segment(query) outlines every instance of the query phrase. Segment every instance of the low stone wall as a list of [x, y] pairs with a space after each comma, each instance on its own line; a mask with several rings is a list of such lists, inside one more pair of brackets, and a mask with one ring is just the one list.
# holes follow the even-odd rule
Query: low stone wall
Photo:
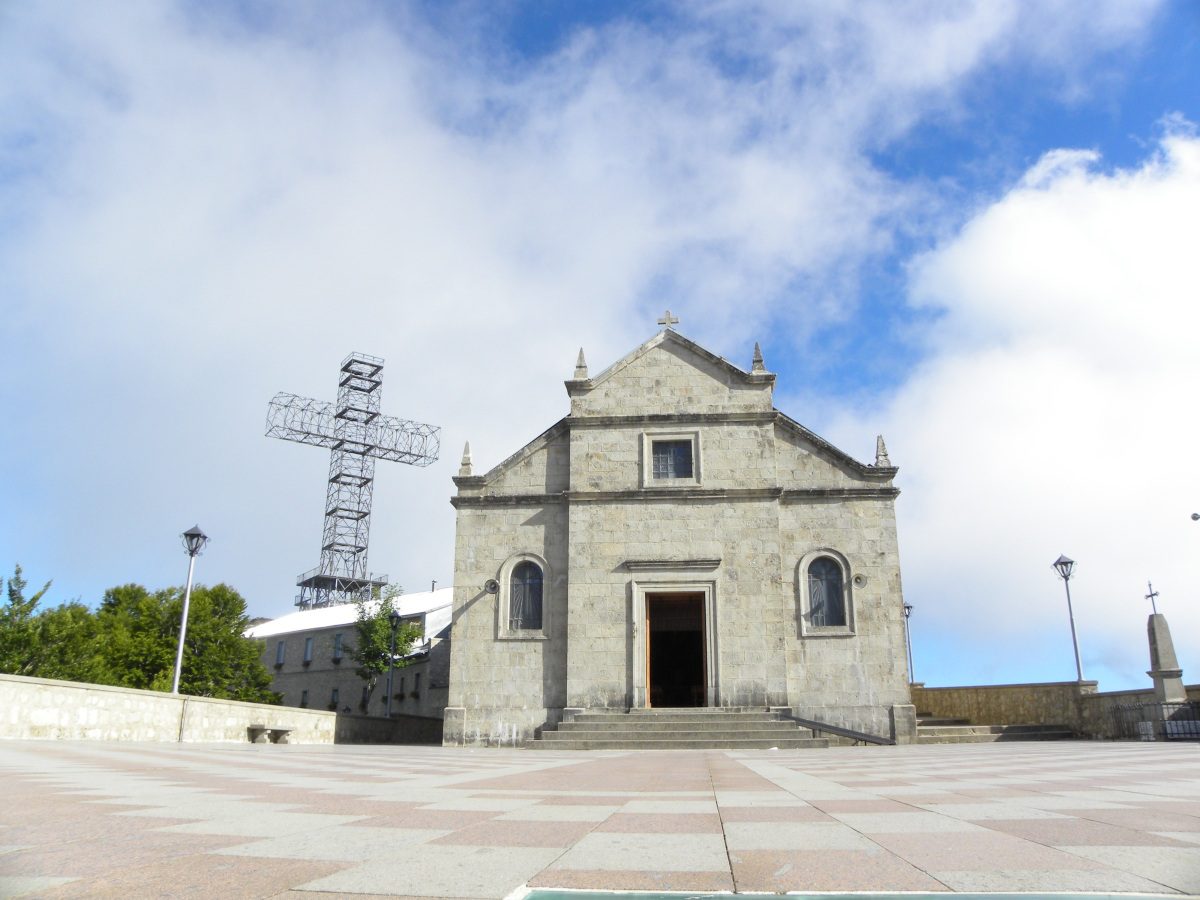
[[443, 721], [439, 718], [405, 715], [388, 718], [341, 714], [336, 720], [335, 743], [360, 744], [442, 744]]
[[336, 714], [332, 713], [262, 704], [175, 695], [160, 692], [0, 674], [0, 739], [80, 740], [211, 743], [216, 742], [248, 742], [248, 727], [253, 724], [293, 729], [288, 741], [299, 744], [328, 744], [334, 742]]
[[[913, 701], [918, 713], [939, 717], [967, 719], [976, 724], [1043, 724], [1064, 725], [1080, 736], [1106, 738], [1116, 737], [1113, 709], [1118, 706], [1155, 702], [1153, 689], [1099, 693], [1096, 681], [1072, 682], [964, 686], [930, 688], [918, 683], [912, 686]], [[1186, 687], [1189, 699], [1200, 700], [1200, 684]]]
[[1064, 724], [1075, 730], [1084, 718], [1080, 698], [1096, 692], [1097, 681], [1067, 682], [967, 686], [930, 688], [919, 684], [912, 685], [912, 698], [918, 714], [928, 713], [936, 717], [964, 718], [978, 724], [1010, 725], [1015, 724]]

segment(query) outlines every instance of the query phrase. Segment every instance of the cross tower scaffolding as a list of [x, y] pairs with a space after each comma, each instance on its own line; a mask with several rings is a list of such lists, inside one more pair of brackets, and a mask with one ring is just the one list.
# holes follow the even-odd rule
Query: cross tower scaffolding
[[303, 609], [365, 600], [387, 583], [387, 576], [368, 572], [367, 553], [376, 458], [424, 467], [438, 459], [440, 428], [380, 414], [383, 359], [353, 352], [341, 364], [337, 404], [280, 392], [269, 402], [266, 435], [322, 447], [331, 451], [320, 565], [296, 578], [300, 591], [295, 604]]

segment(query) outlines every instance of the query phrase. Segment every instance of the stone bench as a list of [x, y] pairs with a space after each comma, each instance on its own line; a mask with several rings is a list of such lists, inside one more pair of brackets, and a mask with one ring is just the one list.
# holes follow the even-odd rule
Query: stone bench
[[248, 725], [248, 733], [251, 743], [270, 743], [285, 744], [289, 743], [288, 735], [294, 730], [292, 727], [270, 726], [259, 724]]

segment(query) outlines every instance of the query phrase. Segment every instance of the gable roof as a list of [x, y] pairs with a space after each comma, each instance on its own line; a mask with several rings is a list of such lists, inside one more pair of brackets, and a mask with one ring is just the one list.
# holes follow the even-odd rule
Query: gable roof
[[667, 327], [597, 375], [588, 379], [570, 380], [566, 382], [569, 394], [582, 390], [592, 390], [612, 378], [632, 363], [660, 346], [672, 344], [686, 350], [725, 372], [734, 379], [753, 385], [773, 384], [776, 374], [768, 372], [748, 372]]

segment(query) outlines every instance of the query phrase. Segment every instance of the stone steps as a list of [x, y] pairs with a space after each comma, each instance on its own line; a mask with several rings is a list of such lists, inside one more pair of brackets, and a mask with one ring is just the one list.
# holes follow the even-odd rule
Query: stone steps
[[531, 749], [569, 750], [610, 749], [616, 750], [691, 749], [790, 749], [827, 747], [831, 742], [825, 738], [816, 738], [809, 729], [802, 728], [775, 713], [759, 708], [688, 708], [684, 709], [638, 709], [626, 711], [604, 710], [578, 713], [554, 730], [544, 730], [540, 737], [526, 744]]
[[1038, 741], [1071, 739], [1075, 737], [1071, 730], [1062, 725], [1024, 724], [1000, 725], [974, 725], [967, 720], [929, 717], [919, 717], [917, 731], [917, 744], [976, 743], [1007, 741]]

